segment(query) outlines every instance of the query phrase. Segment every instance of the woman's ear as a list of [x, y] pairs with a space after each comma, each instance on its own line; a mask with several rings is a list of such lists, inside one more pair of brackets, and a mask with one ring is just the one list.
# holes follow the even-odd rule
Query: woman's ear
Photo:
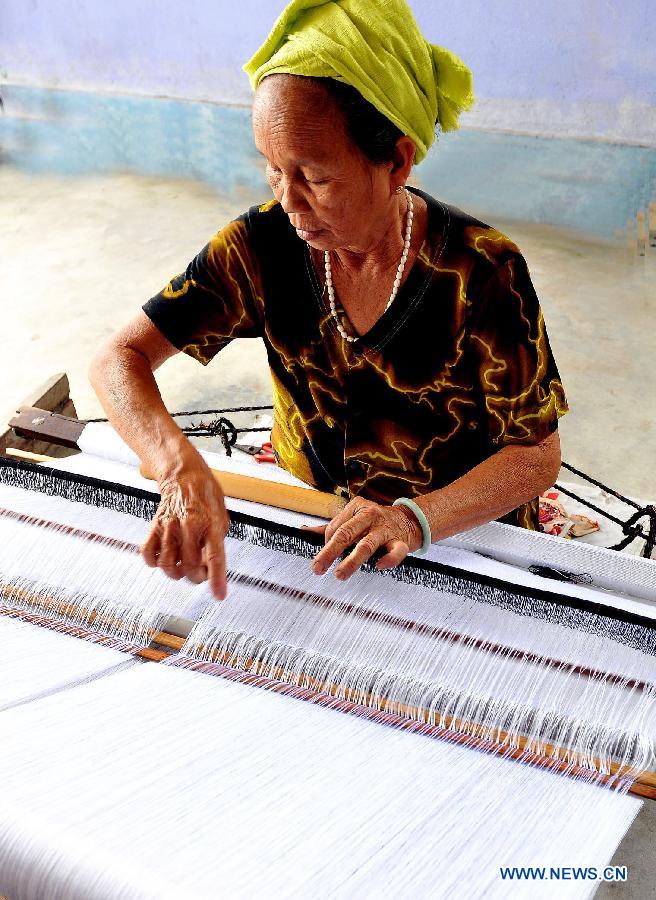
[[398, 185], [403, 185], [409, 177], [414, 162], [416, 151], [416, 146], [414, 141], [409, 136], [403, 135], [396, 142], [390, 175], [395, 187]]

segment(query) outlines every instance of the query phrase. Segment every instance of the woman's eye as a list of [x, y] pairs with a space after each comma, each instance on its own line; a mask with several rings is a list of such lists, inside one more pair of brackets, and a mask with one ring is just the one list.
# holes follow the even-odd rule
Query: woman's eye
[[[278, 181], [282, 176], [282, 171], [274, 166], [267, 164], [266, 169], [266, 176], [271, 181]], [[330, 179], [322, 178], [312, 179], [302, 176], [306, 184], [313, 186], [319, 186], [327, 184]]]
[[302, 175], [303, 178], [308, 185], [322, 185], [327, 183], [331, 179], [323, 175], [307, 173], [307, 174], [303, 172]]

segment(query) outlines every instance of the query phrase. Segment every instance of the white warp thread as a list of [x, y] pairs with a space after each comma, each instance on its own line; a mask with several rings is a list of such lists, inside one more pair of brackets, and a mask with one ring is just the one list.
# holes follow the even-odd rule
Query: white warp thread
[[[519, 596], [514, 609], [498, 605], [492, 590], [488, 600], [396, 582], [386, 576], [361, 573], [343, 584], [329, 574], [320, 579], [303, 573], [298, 561], [288, 555], [230, 540], [228, 547], [234, 573], [243, 572], [247, 583], [232, 580], [230, 602], [209, 607], [192, 631], [181, 653], [203, 660], [219, 659], [228, 665], [309, 687], [320, 683], [335, 684], [338, 696], [403, 715], [406, 705], [430, 710], [431, 720], [444, 728], [457, 719], [460, 731], [516, 746], [516, 736], [527, 736], [536, 752], [544, 753], [546, 744], [556, 743], [568, 749], [570, 762], [608, 772], [613, 760], [638, 771], [654, 768], [656, 739], [656, 658], [620, 642], [622, 623], [604, 620], [554, 604], [543, 604], [550, 618], [537, 621], [528, 615], [532, 603]], [[583, 666], [598, 674], [584, 678], [576, 668]], [[648, 682], [652, 687], [638, 688], [634, 681]]]
[[[498, 604], [494, 589], [479, 585], [480, 601], [463, 581], [462, 594], [408, 585], [380, 575], [360, 573], [344, 585], [329, 575], [319, 580], [309, 574], [306, 560], [229, 539], [227, 548], [233, 571], [256, 579], [254, 586], [235, 583], [229, 603], [213, 603], [205, 589], [174, 582], [145, 567], [137, 553], [117, 549], [105, 541], [90, 541], [64, 530], [37, 526], [0, 516], [0, 581], [12, 585], [8, 602], [27, 609], [52, 599], [77, 606], [71, 618], [84, 624], [100, 616], [100, 631], [145, 644], [167, 614], [202, 613], [184, 652], [205, 659], [218, 650], [234, 668], [242, 668], [244, 659], [258, 659], [258, 671], [268, 675], [281, 665], [291, 673], [292, 683], [337, 683], [341, 696], [364, 697], [376, 707], [382, 698], [392, 711], [410, 706], [430, 709], [433, 722], [446, 727], [453, 718], [465, 722], [465, 732], [495, 740], [498, 733], [528, 737], [538, 753], [554, 741], [571, 751], [571, 762], [607, 772], [612, 760], [640, 771], [653, 766], [656, 719], [653, 687], [643, 690], [630, 683], [608, 683], [605, 672], [632, 681], [656, 682], [653, 657], [621, 644], [622, 624], [613, 622], [610, 636], [605, 621], [572, 612], [569, 608], [520, 598], [510, 607]], [[293, 592], [299, 589], [320, 592], [337, 603], [298, 601]], [[0, 504], [11, 500], [25, 511], [29, 492], [0, 491]], [[603, 674], [583, 680], [570, 666], [582, 664]], [[272, 571], [282, 590], [272, 591], [265, 585]], [[546, 611], [538, 629], [530, 615], [538, 615], [540, 604]], [[85, 525], [92, 528], [93, 510], [85, 510]], [[489, 644], [500, 644], [501, 652], [485, 652]], [[425, 633], [427, 626], [440, 631], [440, 637]], [[516, 658], [518, 649], [537, 659]], [[38, 596], [24, 601], [22, 592]], [[416, 623], [409, 628], [400, 618]], [[606, 632], [594, 633], [605, 624]]]
[[[2, 714], [13, 738], [0, 757], [3, 802], [0, 806], [0, 889], [14, 900], [178, 900], [189, 898], [399, 898], [537, 898], [553, 896], [553, 885], [501, 880], [500, 865], [605, 865], [641, 805], [635, 799], [444, 743], [412, 735], [286, 697], [170, 667], [147, 665]], [[595, 885], [590, 882], [559, 884], [559, 897], [588, 897]]]
[[[17, 520], [0, 512], [0, 583], [3, 587], [3, 602], [22, 609], [47, 610], [48, 614], [84, 625], [91, 624], [101, 632], [142, 644], [148, 643], [150, 634], [161, 626], [170, 611], [189, 618], [197, 616], [212, 600], [207, 585], [193, 586], [187, 582], [183, 590], [159, 570], [147, 568], [136, 548], [129, 550], [118, 548], [93, 525], [106, 517], [105, 510], [0, 486], [0, 510], [13, 508], [21, 514], [61, 523], [72, 506], [78, 514], [70, 517], [75, 528], [98, 533], [101, 537], [96, 540], [70, 532], [67, 526], [56, 527]], [[143, 527], [137, 528], [132, 517], [126, 516], [130, 536], [134, 537]], [[52, 611], [53, 602], [68, 608], [66, 614]], [[114, 523], [120, 514], [114, 513]]]

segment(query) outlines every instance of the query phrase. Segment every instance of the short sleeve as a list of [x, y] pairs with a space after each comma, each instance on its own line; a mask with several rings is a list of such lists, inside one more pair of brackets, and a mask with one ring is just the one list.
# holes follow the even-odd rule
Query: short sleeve
[[263, 303], [258, 264], [250, 243], [245, 215], [229, 224], [216, 235], [189, 264], [184, 272], [174, 277], [164, 289], [145, 304], [142, 309], [162, 334], [177, 348], [206, 364], [234, 338], [263, 336]]
[[472, 303], [468, 329], [470, 346], [490, 443], [498, 448], [511, 444], [531, 444], [541, 441], [557, 428], [557, 420], [569, 410], [560, 376], [551, 349], [541, 308], [525, 261], [521, 253], [513, 253], [509, 259], [499, 266]]

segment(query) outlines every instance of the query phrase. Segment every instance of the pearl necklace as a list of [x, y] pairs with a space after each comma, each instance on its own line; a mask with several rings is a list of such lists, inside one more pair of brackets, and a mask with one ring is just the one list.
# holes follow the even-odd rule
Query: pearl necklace
[[[404, 245], [400, 261], [395, 278], [393, 288], [382, 315], [389, 309], [399, 290], [406, 262], [408, 257], [411, 241], [414, 211], [414, 206], [411, 194], [407, 189], [403, 188], [406, 195], [408, 206]], [[332, 279], [332, 274], [329, 251], [324, 251], [325, 278], [330, 305], [330, 311], [339, 332], [343, 339], [352, 344], [359, 340], [359, 336], [350, 336], [345, 330], [337, 314], [335, 297]]]

